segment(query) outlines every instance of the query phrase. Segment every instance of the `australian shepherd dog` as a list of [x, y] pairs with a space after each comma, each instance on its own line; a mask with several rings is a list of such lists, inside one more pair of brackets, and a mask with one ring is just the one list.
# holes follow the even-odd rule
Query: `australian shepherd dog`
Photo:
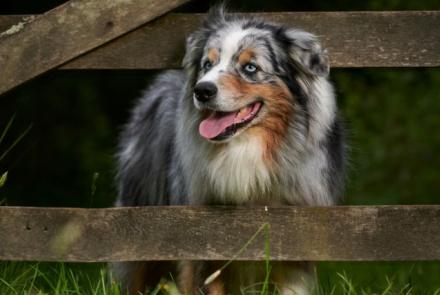
[[[298, 29], [289, 28], [257, 19], [249, 19], [228, 14], [217, 8], [208, 15], [201, 27], [188, 37], [182, 71], [168, 71], [160, 75], [142, 96], [133, 110], [129, 121], [121, 134], [118, 159], [119, 206], [178, 205], [272, 205], [327, 206], [336, 203], [344, 183], [345, 145], [333, 88], [328, 79], [329, 69], [328, 56], [314, 35]], [[115, 265], [116, 276], [127, 290], [134, 295], [154, 287], [162, 276], [166, 277], [170, 271], [175, 271], [181, 294], [242, 294], [241, 288], [257, 285], [265, 280], [264, 262], [233, 262], [211, 283], [205, 286], [203, 281], [219, 267], [215, 262], [182, 262], [172, 265], [165, 262], [122, 262]], [[290, 262], [273, 262], [269, 281], [280, 294], [309, 294], [313, 273], [308, 263]]]

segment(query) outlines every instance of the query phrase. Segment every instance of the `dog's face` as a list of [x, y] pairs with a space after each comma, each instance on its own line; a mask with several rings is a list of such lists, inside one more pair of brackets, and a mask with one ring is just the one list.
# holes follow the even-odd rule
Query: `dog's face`
[[232, 19], [220, 12], [213, 20], [207, 21], [204, 27], [190, 36], [187, 46], [187, 52], [184, 63], [193, 81], [193, 90], [192, 97], [195, 108], [201, 113], [199, 132], [202, 137], [212, 142], [222, 142], [233, 139], [245, 132], [254, 133], [264, 137], [269, 145], [280, 139], [286, 133], [290, 119], [297, 112], [307, 112], [305, 95], [300, 84], [314, 77], [329, 74], [326, 53], [321, 48], [313, 35], [302, 31], [293, 30], [260, 21]]
[[195, 106], [204, 113], [204, 118], [199, 127], [200, 134], [205, 138], [212, 141], [222, 141], [231, 139], [242, 132], [255, 126], [264, 124], [264, 119], [271, 108], [277, 108], [280, 116], [289, 116], [292, 111], [289, 101], [291, 97], [288, 89], [283, 81], [277, 77], [275, 66], [270, 57], [271, 49], [268, 40], [270, 36], [268, 32], [256, 29], [243, 29], [239, 26], [232, 25], [219, 31], [207, 41], [200, 63], [200, 69], [193, 97]]

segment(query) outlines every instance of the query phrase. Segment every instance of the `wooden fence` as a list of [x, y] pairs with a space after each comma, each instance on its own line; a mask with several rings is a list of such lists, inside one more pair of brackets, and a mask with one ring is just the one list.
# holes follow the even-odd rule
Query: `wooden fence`
[[[264, 260], [264, 244], [267, 237], [261, 229], [265, 225], [269, 226], [270, 255], [273, 260], [345, 260], [356, 261], [379, 260], [440, 260], [440, 206], [343, 206], [337, 207], [162, 207], [94, 209], [0, 207], [0, 260], [77, 261], [82, 262], [137, 260], [227, 260], [233, 258], [248, 260]], [[185, 36], [200, 23], [201, 14], [170, 14], [157, 18], [188, 0], [130, 0], [122, 1], [100, 0], [73, 0], [42, 15], [34, 16], [0, 16], [0, 95], [29, 80], [53, 69], [153, 69], [179, 67]], [[288, 12], [259, 14], [267, 19], [308, 30], [318, 35], [329, 51], [332, 67], [440, 67], [440, 11], [408, 11], [404, 12], [328, 12], [296, 13]], [[260, 232], [244, 251], [239, 251], [254, 234]]]
[[[274, 260], [288, 260], [337, 261], [348, 260], [355, 261], [388, 260], [440, 260], [440, 206], [318, 207], [287, 207], [160, 207], [93, 209], [72, 209], [0, 207], [0, 259], [16, 260], [69, 261], [93, 262], [98, 261], [142, 260], [227, 260], [233, 258], [248, 260], [264, 260], [264, 244], [267, 238], [262, 226], [269, 224], [270, 257]], [[242, 252], [238, 251], [260, 230], [260, 235]]]

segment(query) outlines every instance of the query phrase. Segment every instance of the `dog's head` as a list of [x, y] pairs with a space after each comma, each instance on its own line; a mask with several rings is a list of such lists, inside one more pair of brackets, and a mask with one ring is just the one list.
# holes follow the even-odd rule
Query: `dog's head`
[[222, 9], [216, 9], [209, 15], [201, 28], [188, 37], [184, 66], [188, 73], [194, 106], [201, 114], [199, 125], [199, 134], [211, 142], [223, 142], [234, 138], [245, 132], [256, 132], [275, 141], [285, 133], [290, 119], [296, 112], [307, 113], [307, 96], [304, 92], [309, 80], [328, 75], [329, 69], [327, 54], [312, 34], [299, 30], [287, 28], [255, 19], [244, 19], [226, 14]]

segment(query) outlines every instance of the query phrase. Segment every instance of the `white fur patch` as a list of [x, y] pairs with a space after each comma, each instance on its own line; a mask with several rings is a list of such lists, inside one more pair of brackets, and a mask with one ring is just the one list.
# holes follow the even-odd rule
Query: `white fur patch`
[[327, 79], [320, 77], [315, 80], [311, 85], [309, 94], [313, 99], [310, 100], [310, 109], [311, 119], [310, 123], [312, 132], [312, 139], [316, 142], [323, 139], [326, 135], [326, 133], [329, 129], [334, 120], [336, 109], [336, 104], [335, 100], [332, 86]]
[[233, 56], [237, 53], [239, 44], [242, 39], [248, 34], [249, 34], [248, 30], [243, 30], [237, 26], [232, 26], [230, 29], [224, 32], [225, 36], [221, 45], [219, 63], [217, 64], [199, 80], [199, 82], [206, 81], [216, 83], [219, 77], [219, 73], [226, 70], [231, 63]]
[[270, 171], [263, 159], [263, 147], [260, 138], [253, 136], [242, 135], [229, 142], [219, 153], [218, 152], [210, 162], [208, 168], [210, 181], [214, 188], [218, 193], [221, 202], [232, 202], [237, 204], [249, 202], [252, 197], [259, 193], [267, 193], [270, 186]]

